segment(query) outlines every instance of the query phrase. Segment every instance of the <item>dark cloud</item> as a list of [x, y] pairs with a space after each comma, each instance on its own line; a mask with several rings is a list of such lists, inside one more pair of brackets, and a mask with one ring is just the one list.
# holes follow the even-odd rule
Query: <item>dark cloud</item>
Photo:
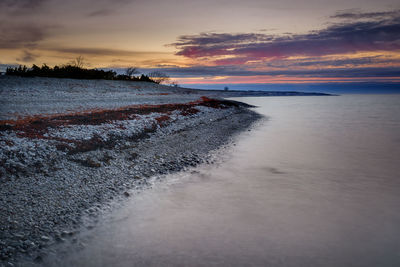
[[335, 67], [351, 65], [362, 65], [376, 63], [379, 61], [379, 55], [374, 57], [353, 58], [347, 59], [323, 60], [313, 60], [309, 61], [305, 60], [297, 62], [292, 63], [292, 66], [335, 66]]
[[194, 66], [190, 67], [177, 67], [155, 68], [141, 68], [144, 72], [161, 71], [166, 73], [174, 77], [188, 77], [219, 76], [252, 76], [254, 72], [248, 70], [239, 66]]
[[44, 12], [44, 5], [53, 0], [0, 0], [0, 49], [12, 49], [29, 48], [37, 46], [38, 43], [48, 37], [50, 33], [50, 29], [53, 28], [52, 23], [44, 22], [39, 23], [33, 18], [41, 12]]
[[2, 13], [15, 15], [22, 14], [30, 13], [36, 10], [41, 8], [45, 3], [49, 1], [50, 0], [1, 0], [0, 3], [0, 12]]
[[352, 78], [375, 77], [400, 77], [400, 67], [387, 67], [385, 68], [334, 68], [307, 70], [287, 70], [267, 72], [265, 75], [271, 75], [275, 76], [280, 75], [293, 76], [300, 77], [304, 77], [335, 78]]
[[35, 8], [39, 6], [43, 3], [47, 1], [48, 0], [2, 0], [0, 3], [0, 7], [5, 8], [9, 7], [10, 8], [16, 8], [14, 7], [21, 8]]
[[113, 15], [117, 13], [124, 8], [129, 5], [135, 2], [135, 0], [104, 0], [102, 1], [96, 1], [96, 5], [91, 5], [90, 12], [87, 13], [87, 16], [92, 17], [101, 17]]
[[400, 14], [400, 10], [387, 11], [379, 12], [363, 12], [355, 10], [345, 10], [341, 11], [338, 11], [335, 15], [331, 16], [331, 18], [340, 19], [349, 19], [353, 20], [366, 19], [378, 19], [389, 18], [398, 17]]
[[217, 44], [230, 45], [234, 45], [242, 43], [255, 42], [262, 42], [275, 40], [273, 35], [260, 34], [254, 33], [228, 34], [230, 33], [201, 33], [197, 35], [184, 35], [179, 37], [177, 42], [171, 45], [179, 46], [198, 45], [207, 45], [211, 44], [215, 45]]
[[90, 48], [68, 47], [48, 47], [44, 49], [63, 53], [81, 55], [91, 55], [114, 56], [116, 57], [121, 56], [142, 56], [157, 55], [168, 54], [170, 53], [162, 52], [153, 52], [139, 51], [121, 50], [117, 49], [99, 48]]
[[276, 68], [301, 67], [306, 67], [310, 66], [317, 67], [347, 67], [367, 65], [374, 64], [386, 64], [395, 63], [400, 65], [400, 59], [393, 59], [388, 57], [378, 56], [372, 56], [370, 57], [349, 58], [335, 59], [326, 59], [324, 60], [317, 57], [311, 58], [307, 58], [299, 60], [273, 60], [262, 64], [265, 66]]
[[314, 31], [307, 34], [299, 35], [292, 35], [276, 36], [263, 34], [247, 33], [232, 34], [222, 33], [202, 33], [198, 35], [190, 35], [180, 36], [177, 42], [173, 44], [178, 50], [176, 54], [191, 58], [199, 58], [229, 56], [241, 58], [240, 64], [245, 63], [243, 59], [252, 60], [263, 59], [284, 58], [295, 56], [320, 56], [360, 52], [379, 51], [398, 51], [400, 48], [400, 16], [382, 20], [360, 21], [334, 24], [320, 31]]
[[104, 8], [106, 9], [102, 9], [96, 10], [87, 14], [90, 17], [98, 17], [107, 16], [111, 15], [115, 13], [115, 10]]
[[135, 2], [135, 0], [86, 0], [74, 1], [52, 0], [0, 0], [0, 14], [13, 20], [13, 16], [18, 16], [23, 15], [29, 17], [33, 15], [44, 14], [50, 16], [59, 12], [70, 14], [72, 16], [90, 16], [88, 17], [107, 16], [113, 14], [130, 4]]
[[0, 49], [14, 49], [31, 47], [35, 47], [37, 44], [39, 42], [48, 36], [49, 29], [52, 27], [48, 26], [38, 25], [32, 24], [22, 24], [14, 23], [11, 25], [4, 21], [0, 21]]
[[246, 66], [239, 66], [204, 66], [182, 67], [154, 68], [141, 68], [144, 72], [159, 71], [164, 72], [173, 77], [183, 78], [188, 77], [202, 77], [225, 76], [257, 76], [261, 75], [270, 76], [282, 76], [293, 77], [310, 78], [314, 77], [325, 78], [332, 78], [339, 77], [337, 78], [366, 77], [400, 77], [400, 67], [390, 67], [380, 68], [376, 67], [354, 68], [337, 68], [315, 69], [309, 69], [293, 70], [287, 69], [267, 71], [259, 71], [246, 69]]
[[38, 55], [26, 50], [25, 50], [21, 56], [22, 57], [20, 57], [15, 60], [22, 62], [33, 62], [38, 56]]
[[[134, 0], [88, 0], [74, 1], [52, 0], [0, 0], [0, 49], [17, 49], [37, 46], [39, 42], [43, 41], [55, 33], [61, 35], [63, 32], [63, 28], [68, 28], [70, 22], [77, 18], [84, 17], [84, 18], [110, 15], [115, 12], [117, 8], [121, 9], [125, 5], [134, 2]], [[58, 32], [51, 29], [58, 28]], [[83, 28], [87, 25], [82, 24]]]
[[177, 54], [192, 58], [205, 57], [209, 56], [224, 55], [236, 54], [234, 49], [247, 46], [252, 43], [260, 44], [273, 41], [275, 36], [271, 35], [252, 33], [242, 33], [238, 34], [220, 33], [201, 33], [197, 35], [185, 35], [178, 37], [178, 42], [171, 44], [180, 50]]

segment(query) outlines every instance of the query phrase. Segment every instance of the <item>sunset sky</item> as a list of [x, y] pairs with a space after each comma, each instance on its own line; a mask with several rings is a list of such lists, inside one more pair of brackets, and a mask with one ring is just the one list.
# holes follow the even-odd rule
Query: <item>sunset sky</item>
[[297, 1], [281, 0], [205, 0], [201, 1], [187, 0], [88, 0], [76, 1], [54, 0], [0, 0], [0, 66], [2, 71], [8, 65], [24, 64], [28, 66], [45, 63], [49, 65], [64, 64], [79, 56], [84, 56], [88, 67], [122, 69], [129, 66], [135, 66], [145, 73], [155, 69], [161, 69], [180, 83], [230, 83], [304, 83], [327, 82], [391, 82], [400, 83], [400, 5], [398, 0], [301, 0]]

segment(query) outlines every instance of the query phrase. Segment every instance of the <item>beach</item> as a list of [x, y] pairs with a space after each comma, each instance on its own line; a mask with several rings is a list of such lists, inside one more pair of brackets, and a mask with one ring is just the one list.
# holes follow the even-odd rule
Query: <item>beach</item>
[[344, 95], [336, 97], [267, 97], [235, 99], [257, 106], [254, 110], [268, 118], [259, 121], [248, 131], [243, 131], [233, 138], [235, 144], [217, 149], [215, 165], [201, 164], [189, 170], [170, 174], [154, 183], [152, 189], [127, 199], [125, 203], [100, 219], [95, 228], [82, 230], [77, 236], [77, 244], [62, 246], [44, 262], [44, 266], [121, 266], [274, 266], [278, 267], [339, 266], [371, 267], [380, 266], [400, 266], [399, 248], [400, 244], [399, 231], [400, 216], [397, 211], [400, 203], [400, 182], [398, 178], [400, 150], [398, 145], [400, 136], [399, 95]]
[[176, 172], [201, 163], [211, 164], [210, 152], [228, 143], [235, 134], [246, 129], [262, 117], [249, 109], [250, 106], [239, 102], [223, 100], [216, 92], [200, 91], [146, 83], [35, 78], [12, 78], [0, 80], [2, 100], [0, 134], [0, 176], [0, 223], [1, 227], [0, 246], [0, 256], [3, 263], [13, 262], [19, 259], [40, 263], [44, 257], [43, 249], [71, 238], [86, 222], [86, 218], [97, 217], [112, 199], [125, 198], [144, 189], [151, 187], [150, 178]]

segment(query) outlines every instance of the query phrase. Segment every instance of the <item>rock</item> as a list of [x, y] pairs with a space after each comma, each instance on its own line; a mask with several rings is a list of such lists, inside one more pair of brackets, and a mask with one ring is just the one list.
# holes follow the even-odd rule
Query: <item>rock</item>
[[43, 261], [43, 257], [40, 255], [39, 255], [33, 260], [38, 263], [42, 263]]
[[139, 155], [137, 153], [133, 152], [129, 153], [128, 161], [129, 160], [133, 160], [137, 159]]
[[57, 242], [64, 242], [65, 240], [59, 236], [56, 236], [55, 239]]
[[127, 192], [124, 192], [124, 196], [129, 197], [131, 195]]
[[44, 235], [42, 237], [41, 235], [41, 240], [46, 242], [50, 241], [50, 238]]
[[13, 253], [15, 250], [15, 248], [10, 246], [8, 246], [7, 249], [8, 252]]
[[84, 166], [97, 168], [102, 166], [101, 165], [100, 163], [93, 160], [93, 159], [88, 158], [83, 162]]
[[28, 246], [26, 247], [31, 247], [35, 246], [35, 243], [29, 240], [25, 240], [27, 241], [24, 241], [24, 245]]
[[61, 234], [62, 237], [64, 237], [68, 235], [70, 233], [66, 231], [62, 231]]
[[24, 237], [24, 235], [20, 233], [16, 233], [15, 235], [14, 233], [14, 236], [20, 239], [23, 239]]

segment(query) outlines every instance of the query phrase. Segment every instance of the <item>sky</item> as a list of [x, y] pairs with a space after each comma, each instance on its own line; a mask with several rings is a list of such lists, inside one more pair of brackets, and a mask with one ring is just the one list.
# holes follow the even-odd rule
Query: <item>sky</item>
[[200, 1], [188, 0], [86, 0], [76, 1], [54, 0], [0, 0], [0, 66], [3, 70], [8, 65], [40, 65], [45, 63], [51, 66], [68, 63], [79, 56], [84, 57], [87, 67], [112, 69], [120, 71], [127, 67], [134, 66], [144, 73], [160, 69], [181, 84], [264, 84], [355, 83], [363, 82], [386, 83], [400, 83], [400, 3], [396, 0], [296, 0], [204, 0]]

